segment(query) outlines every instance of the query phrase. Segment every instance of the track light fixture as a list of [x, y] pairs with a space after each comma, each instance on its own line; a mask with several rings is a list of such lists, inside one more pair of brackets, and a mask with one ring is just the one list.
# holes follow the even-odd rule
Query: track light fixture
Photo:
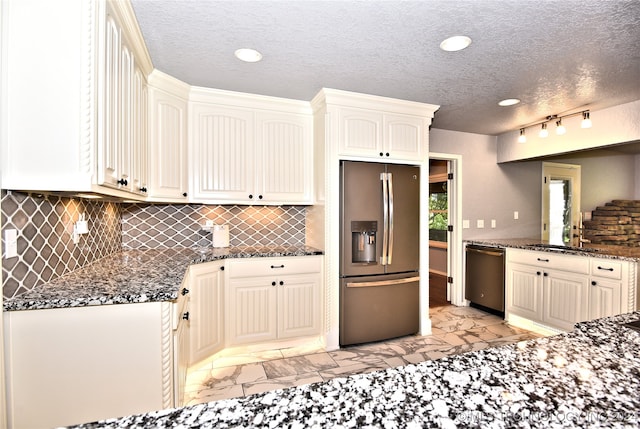
[[548, 123], [553, 121], [556, 125], [556, 135], [563, 135], [567, 133], [567, 130], [561, 121], [565, 118], [580, 115], [582, 115], [581, 128], [592, 128], [592, 122], [590, 118], [590, 111], [587, 110], [579, 112], [573, 113], [561, 116], [557, 115], [550, 115], [545, 118], [545, 120], [524, 126], [520, 128], [520, 132], [518, 138], [518, 143], [525, 143], [527, 140], [525, 135], [526, 129], [532, 127], [540, 125], [541, 128], [538, 134], [540, 138], [544, 138], [548, 137], [549, 133], [547, 126]]
[[521, 143], [526, 143], [526, 140], [525, 129], [523, 128], [520, 129], [520, 134], [518, 138], [518, 142]]

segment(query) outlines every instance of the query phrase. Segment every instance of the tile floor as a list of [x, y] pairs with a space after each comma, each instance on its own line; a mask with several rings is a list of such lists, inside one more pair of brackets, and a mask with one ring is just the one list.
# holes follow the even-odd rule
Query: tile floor
[[261, 392], [323, 381], [342, 376], [379, 370], [497, 346], [539, 337], [537, 334], [510, 326], [501, 318], [470, 307], [443, 306], [430, 309], [432, 322], [432, 336], [409, 336], [382, 342], [348, 347], [336, 351], [283, 349], [230, 357], [222, 357], [189, 372], [185, 392], [185, 405], [192, 405], [216, 400], [249, 395]]

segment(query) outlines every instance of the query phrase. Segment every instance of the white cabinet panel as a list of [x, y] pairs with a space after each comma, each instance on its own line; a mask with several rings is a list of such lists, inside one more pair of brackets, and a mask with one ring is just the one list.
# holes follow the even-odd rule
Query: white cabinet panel
[[616, 315], [622, 313], [621, 298], [622, 282], [612, 280], [597, 278], [592, 278], [589, 288], [589, 320]]
[[312, 119], [308, 116], [267, 112], [257, 112], [256, 117], [256, 161], [257, 175], [255, 183], [255, 187], [258, 197], [262, 196], [262, 200], [266, 202], [306, 203], [312, 202], [313, 171], [312, 156]]
[[507, 274], [507, 297], [506, 312], [519, 315], [519, 316], [534, 320], [539, 320], [542, 316], [542, 278], [541, 271], [537, 268], [525, 265], [516, 264], [512, 264]]
[[189, 276], [190, 316], [190, 366], [209, 357], [222, 349], [224, 345], [223, 312], [223, 301], [224, 279], [223, 273], [224, 261], [191, 265], [189, 269]]
[[277, 338], [277, 308], [276, 304], [277, 292], [275, 280], [270, 281], [265, 278], [248, 278], [230, 281], [229, 288], [230, 300], [228, 320], [229, 326], [229, 344], [236, 344], [251, 343], [272, 340]]
[[151, 179], [148, 192], [152, 200], [185, 201], [188, 195], [187, 175], [186, 138], [187, 102], [182, 98], [151, 85], [149, 89], [151, 117], [151, 125], [149, 151], [151, 155], [150, 171]]
[[305, 256], [303, 257], [261, 258], [238, 260], [228, 260], [227, 266], [229, 298], [227, 308], [227, 318], [228, 330], [227, 341], [229, 345], [235, 345], [316, 335], [320, 333], [322, 308], [321, 296], [322, 286], [322, 256]]
[[197, 104], [192, 104], [191, 121], [192, 136], [191, 147], [191, 174], [193, 199], [217, 199], [225, 201], [250, 201], [249, 196], [253, 194], [255, 178], [254, 151], [254, 113], [248, 110]]
[[313, 150], [312, 115], [273, 111], [263, 109], [232, 107], [222, 104], [215, 104], [213, 98], [211, 103], [195, 102], [190, 103], [190, 125], [192, 132], [190, 137], [191, 187], [194, 200], [210, 203], [265, 204], [310, 204], [312, 200], [313, 178]]
[[4, 312], [7, 374], [8, 412], [9, 426], [15, 428], [46, 428], [70, 425], [118, 416], [148, 412], [174, 406], [171, 302], [157, 303], [123, 304], [72, 308]]
[[552, 270], [549, 270], [544, 273], [545, 279], [544, 281], [542, 322], [567, 331], [571, 331], [576, 323], [582, 321], [587, 320], [588, 312], [588, 277], [581, 275]]
[[[299, 276], [288, 276], [280, 277], [278, 283], [279, 292], [278, 303], [278, 310], [279, 314], [278, 323], [278, 338], [291, 338], [317, 334], [320, 330], [320, 297], [319, 293], [320, 289], [319, 276], [315, 275], [301, 275]], [[279, 282], [283, 283], [281, 286]]]
[[357, 109], [341, 108], [339, 111], [339, 150], [341, 154], [346, 154], [366, 156], [370, 156], [383, 152], [383, 115], [378, 112]]
[[386, 114], [384, 118], [384, 123], [386, 150], [392, 154], [394, 158], [409, 159], [423, 159], [427, 155], [424, 150], [425, 130], [425, 121], [423, 118], [404, 115], [394, 115]]

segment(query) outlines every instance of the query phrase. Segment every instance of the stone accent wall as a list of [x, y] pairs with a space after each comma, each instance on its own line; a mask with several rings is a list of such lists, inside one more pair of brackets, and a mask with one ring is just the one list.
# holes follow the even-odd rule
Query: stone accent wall
[[615, 200], [602, 206], [597, 207], [592, 213], [592, 220], [583, 222], [584, 230], [584, 238], [589, 239], [592, 243], [597, 244], [617, 245], [635, 247], [640, 246], [640, 200]]

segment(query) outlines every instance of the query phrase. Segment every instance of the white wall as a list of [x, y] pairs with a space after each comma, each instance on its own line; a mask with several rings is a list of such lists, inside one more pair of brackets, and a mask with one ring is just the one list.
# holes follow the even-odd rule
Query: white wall
[[[541, 190], [540, 182], [541, 174], [541, 163], [537, 161], [502, 164], [497, 164], [497, 137], [491, 136], [451, 131], [432, 128], [430, 132], [430, 152], [456, 154], [462, 155], [463, 180], [462, 187], [462, 218], [470, 221], [470, 228], [462, 230], [462, 239], [481, 238], [514, 238], [527, 237], [536, 238], [540, 236]], [[485, 228], [477, 228], [477, 219], [484, 220]], [[513, 211], [519, 211], [519, 220], [513, 220]], [[490, 228], [492, 219], [496, 219], [496, 229]]]
[[638, 155], [625, 154], [608, 151], [598, 151], [557, 157], [549, 157], [544, 160], [564, 163], [581, 165], [581, 211], [591, 211], [600, 206], [615, 199], [637, 199], [640, 186], [638, 179]]
[[640, 140], [640, 100], [632, 102], [596, 111], [591, 111], [590, 114], [593, 124], [592, 128], [586, 129], [580, 129], [581, 115], [563, 119], [563, 123], [567, 129], [567, 133], [561, 137], [554, 133], [555, 124], [549, 123], [549, 136], [541, 139], [538, 135], [541, 126], [527, 128], [525, 132], [527, 139], [527, 143], [517, 143], [519, 129], [498, 136], [498, 162], [506, 162], [564, 153], [622, 143]]

